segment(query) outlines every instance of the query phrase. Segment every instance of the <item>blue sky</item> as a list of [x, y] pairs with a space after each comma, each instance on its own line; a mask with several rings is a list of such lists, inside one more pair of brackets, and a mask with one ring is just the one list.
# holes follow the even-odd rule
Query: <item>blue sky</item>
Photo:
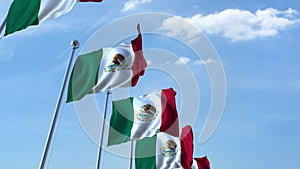
[[[1, 95], [0, 114], [0, 168], [7, 169], [14, 168], [27, 169], [38, 168], [50, 124], [70, 52], [69, 42], [76, 38], [82, 44], [77, 54], [81, 51], [84, 45], [93, 34], [99, 29], [121, 17], [144, 12], [160, 12], [176, 16], [198, 28], [210, 41], [215, 48], [222, 63], [226, 77], [227, 94], [224, 112], [218, 127], [211, 137], [203, 144], [199, 144], [199, 137], [209, 110], [210, 102], [212, 97], [210, 80], [205, 66], [214, 64], [214, 60], [204, 59], [197, 63], [197, 57], [180, 43], [165, 37], [170, 36], [186, 38], [191, 43], [194, 37], [193, 31], [187, 29], [186, 25], [176, 25], [176, 20], [170, 18], [161, 24], [161, 30], [165, 31], [165, 36], [156, 36], [149, 34], [144, 35], [144, 49], [153, 48], [167, 50], [178, 58], [167, 63], [164, 59], [158, 60], [163, 64], [172, 64], [179, 67], [184, 65], [193, 72], [200, 92], [200, 103], [194, 104], [194, 94], [189, 90], [190, 108], [184, 110], [181, 89], [187, 89], [190, 83], [178, 85], [174, 79], [163, 72], [156, 70], [149, 70], [139, 83], [138, 88], [130, 89], [131, 93], [137, 95], [152, 89], [163, 88], [173, 86], [178, 92], [177, 102], [181, 117], [191, 110], [195, 104], [200, 106], [198, 116], [193, 124], [195, 139], [195, 157], [207, 155], [213, 169], [262, 169], [299, 168], [300, 164], [298, 158], [299, 146], [300, 112], [299, 98], [300, 94], [300, 59], [299, 54], [300, 28], [300, 3], [292, 0], [282, 1], [242, 1], [232, 0], [222, 1], [218, 0], [206, 1], [201, 0], [179, 1], [138, 0], [126, 1], [111, 1], [105, 0], [101, 3], [77, 3], [72, 11], [56, 19], [46, 21], [40, 25], [15, 33], [0, 40], [0, 91]], [[48, 168], [61, 169], [84, 169], [95, 168], [98, 147], [81, 126], [73, 103], [63, 106], [49, 161]], [[127, 168], [128, 159], [104, 152], [104, 168], [114, 169]], [[0, 21], [4, 18], [12, 0], [2, 0], [0, 8]], [[99, 110], [103, 109], [104, 94], [100, 93], [95, 96], [99, 102]], [[147, 26], [141, 21], [142, 32], [147, 30]], [[132, 25], [132, 33], [136, 25]], [[150, 56], [145, 56], [150, 62]]]

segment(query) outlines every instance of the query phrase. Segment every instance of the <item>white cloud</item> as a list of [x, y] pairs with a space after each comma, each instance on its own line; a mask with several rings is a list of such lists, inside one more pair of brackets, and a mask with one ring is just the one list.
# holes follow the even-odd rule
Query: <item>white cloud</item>
[[205, 65], [215, 62], [215, 60], [211, 58], [206, 59], [208, 60], [198, 60], [193, 63], [193, 64], [200, 65]]
[[165, 61], [163, 64], [164, 66], [172, 63], [171, 61]]
[[[212, 35], [218, 35], [230, 40], [235, 41], [251, 40], [257, 38], [271, 37], [277, 35], [281, 31], [299, 22], [299, 19], [296, 17], [300, 14], [297, 10], [290, 8], [284, 11], [279, 10], [271, 8], [268, 8], [264, 10], [258, 10], [254, 13], [245, 10], [233, 9], [228, 9], [218, 12], [204, 16], [200, 14], [197, 14], [192, 17], [184, 18], [178, 16], [169, 18], [164, 21], [161, 26], [158, 30], [166, 30], [169, 32], [167, 34], [171, 36], [178, 36], [192, 39], [198, 33], [189, 29], [189, 23], [193, 24], [195, 26], [204, 33]], [[178, 17], [188, 22], [184, 24], [178, 18]]]
[[129, 11], [129, 10], [133, 10], [139, 5], [152, 2], [152, 0], [128, 0], [130, 1], [125, 2], [123, 9], [122, 7], [122, 12]]
[[175, 63], [175, 64], [180, 65], [184, 65], [190, 62], [192, 60], [190, 58], [184, 57], [180, 57]]
[[198, 36], [196, 35], [200, 33], [199, 32], [197, 29], [191, 29], [192, 26], [191, 23], [183, 21], [181, 17], [177, 16], [176, 16], [164, 20], [162, 24], [157, 30], [160, 31], [165, 31], [165, 34], [168, 36], [173, 37], [177, 37], [191, 43], [195, 41]]
[[152, 63], [152, 61], [150, 60], [145, 61], [147, 62], [147, 65], [151, 65]]
[[179, 57], [178, 59], [174, 60], [169, 60], [164, 62], [163, 64], [164, 66], [169, 64], [184, 65], [185, 65], [191, 62], [191, 59], [186, 57]]
[[209, 58], [205, 60], [193, 60], [187, 57], [179, 57], [177, 60], [173, 61], [166, 61], [162, 64], [164, 65], [173, 64], [180, 65], [184, 65], [188, 64], [193, 65], [205, 65], [210, 64], [216, 61], [212, 58]]

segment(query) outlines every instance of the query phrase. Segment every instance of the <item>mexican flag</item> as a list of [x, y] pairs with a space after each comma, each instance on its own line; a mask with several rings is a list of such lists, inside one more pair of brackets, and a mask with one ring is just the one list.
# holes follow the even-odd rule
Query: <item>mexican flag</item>
[[180, 145], [180, 139], [181, 138], [172, 136], [166, 133], [161, 132], [156, 135], [155, 136], [136, 141], [135, 154], [135, 168], [138, 169], [166, 169], [181, 168], [180, 159], [181, 150]]
[[191, 126], [188, 125], [188, 126], [183, 127], [181, 133], [181, 139], [180, 143], [181, 147], [181, 162], [182, 168], [187, 169], [210, 169], [210, 163], [207, 157], [207, 156], [200, 158], [193, 158], [193, 151], [194, 147], [193, 140], [193, 132]]
[[172, 136], [166, 133], [162, 132], [152, 137], [145, 138], [141, 140], [136, 141], [135, 154], [135, 165], [137, 169], [167, 169], [171, 168], [190, 169], [210, 169], [210, 164], [206, 156], [201, 158], [193, 158], [193, 134], [192, 130], [190, 126], [186, 126], [182, 129], [180, 138]]
[[108, 90], [112, 90], [119, 87], [134, 87], [137, 83], [140, 76], [144, 75], [144, 70], [148, 67], [143, 54], [142, 47], [142, 37], [140, 33], [138, 37], [131, 41], [131, 44], [122, 44], [113, 48], [104, 48], [82, 55], [78, 56], [73, 68], [71, 76], [69, 81], [67, 102], [79, 100], [88, 94], [99, 92], [103, 92]]
[[[70, 11], [78, 0], [18, 0], [14, 0], [11, 5], [6, 19], [6, 27], [4, 36], [26, 28], [29, 26], [33, 25], [37, 25], [46, 20], [56, 18]], [[79, 0], [81, 2], [100, 2], [103, 0]]]
[[113, 101], [112, 109], [112, 113], [110, 121], [109, 135], [108, 140], [108, 146], [114, 145], [126, 142], [130, 140], [138, 140], [147, 137], [151, 137], [160, 132], [164, 132], [174, 136], [179, 136], [179, 130], [178, 117], [175, 98], [176, 92], [171, 88], [167, 89], [157, 90], [147, 94], [137, 97], [130, 97], [126, 99], [121, 100]]

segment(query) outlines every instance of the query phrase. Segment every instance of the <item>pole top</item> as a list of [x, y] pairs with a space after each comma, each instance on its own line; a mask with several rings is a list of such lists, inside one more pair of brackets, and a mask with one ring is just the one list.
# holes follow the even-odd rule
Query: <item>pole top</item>
[[78, 49], [80, 44], [79, 45], [79, 41], [75, 40], [74, 39], [71, 43], [72, 48], [74, 49]]

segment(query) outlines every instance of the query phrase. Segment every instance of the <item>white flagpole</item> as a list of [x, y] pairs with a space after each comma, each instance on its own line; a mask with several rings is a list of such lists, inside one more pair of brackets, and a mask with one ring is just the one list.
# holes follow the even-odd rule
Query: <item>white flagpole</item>
[[104, 111], [104, 116], [102, 126], [101, 135], [99, 149], [97, 163], [97, 168], [95, 169], [100, 169], [101, 160], [102, 148], [103, 144], [104, 132], [105, 125], [107, 112], [108, 100], [108, 98], [111, 93], [111, 92], [109, 89], [106, 93], [106, 97]]
[[75, 50], [79, 48], [79, 42], [76, 40], [75, 40], [71, 42], [72, 47], [72, 51], [67, 68], [63, 82], [61, 88], [60, 92], [56, 106], [53, 117], [47, 140], [46, 143], [43, 154], [40, 164], [39, 169], [44, 169], [47, 159], [52, 139], [57, 122], [58, 116], [60, 109], [62, 101], [62, 100], [66, 86], [67, 80], [69, 76], [71, 68], [71, 63], [72, 63], [75, 52]]
[[0, 27], [0, 38], [1, 40], [4, 36], [5, 31], [4, 33], [4, 31], [6, 23], [7, 17], [8, 16], [6, 16]]
[[130, 153], [130, 167], [129, 165], [130, 168], [128, 169], [132, 169], [133, 163], [132, 165], [133, 161], [133, 141], [135, 140], [131, 140]]

